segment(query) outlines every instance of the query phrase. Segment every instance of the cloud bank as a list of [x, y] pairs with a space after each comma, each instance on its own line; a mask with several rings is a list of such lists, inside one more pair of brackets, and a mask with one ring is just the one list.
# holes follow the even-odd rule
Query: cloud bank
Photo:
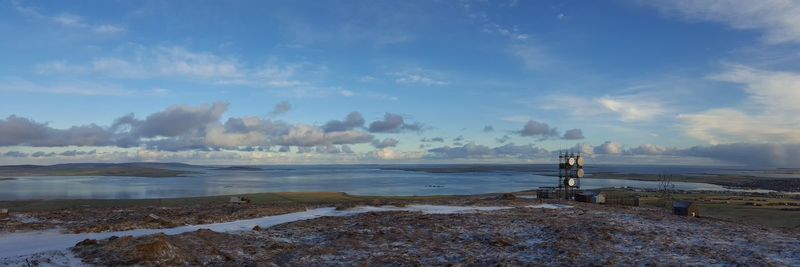
[[[321, 127], [299, 123], [293, 125], [285, 122], [255, 117], [230, 117], [223, 124], [221, 120], [229, 105], [220, 101], [210, 105], [196, 106], [177, 105], [149, 115], [144, 118], [137, 118], [133, 113], [117, 118], [109, 127], [102, 127], [95, 124], [76, 126], [66, 129], [55, 129], [46, 124], [13, 115], [0, 120], [0, 146], [64, 147], [69, 146], [113, 146], [125, 148], [132, 147], [144, 147], [151, 149], [172, 151], [191, 150], [215, 150], [222, 149], [243, 150], [253, 147], [287, 146], [308, 147], [361, 144], [371, 143], [374, 137], [367, 132], [354, 128], [364, 123], [357, 112], [351, 113], [345, 122], [332, 121]], [[280, 103], [276, 109], [287, 111]]]
[[368, 131], [374, 133], [397, 133], [405, 131], [414, 131], [418, 132], [423, 131], [424, 125], [418, 122], [412, 123], [407, 123], [402, 115], [390, 113], [385, 113], [383, 120], [375, 121], [371, 123], [368, 128]]

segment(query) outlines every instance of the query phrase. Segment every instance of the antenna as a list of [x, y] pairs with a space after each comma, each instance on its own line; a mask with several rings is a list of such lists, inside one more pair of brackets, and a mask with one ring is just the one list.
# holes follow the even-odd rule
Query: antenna
[[584, 165], [585, 167], [585, 157], [581, 156], [580, 151], [576, 152], [570, 150], [559, 151], [558, 155], [559, 159], [559, 163], [558, 188], [559, 192], [563, 192], [565, 199], [572, 199], [576, 193], [580, 190], [580, 179], [585, 176]]

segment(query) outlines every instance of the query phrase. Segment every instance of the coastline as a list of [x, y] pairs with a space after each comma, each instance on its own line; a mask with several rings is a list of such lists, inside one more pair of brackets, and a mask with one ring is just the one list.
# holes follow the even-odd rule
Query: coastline
[[[783, 174], [788, 176], [783, 178], [775, 177], [760, 177], [752, 175], [739, 175], [707, 173], [666, 174], [672, 182], [707, 183], [737, 189], [759, 189], [786, 192], [800, 192], [800, 178], [791, 176], [798, 173], [778, 169], [768, 172], [764, 170], [765, 174]], [[556, 177], [551, 169], [537, 165], [501, 164], [477, 164], [473, 165], [440, 165], [418, 166], [398, 166], [382, 167], [381, 170], [389, 170], [438, 174], [478, 173], [505, 172], [530, 173], [538, 175]], [[585, 179], [599, 178], [604, 179], [627, 180], [657, 182], [663, 179], [660, 174], [650, 174], [607, 171], [602, 170], [588, 173]]]

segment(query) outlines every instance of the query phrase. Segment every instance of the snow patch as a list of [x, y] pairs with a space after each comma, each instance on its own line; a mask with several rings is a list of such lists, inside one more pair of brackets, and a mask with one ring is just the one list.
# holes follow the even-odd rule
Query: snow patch
[[541, 204], [537, 205], [530, 205], [525, 207], [532, 208], [553, 209], [566, 209], [573, 208], [573, 206], [560, 204]]
[[32, 223], [36, 223], [41, 221], [37, 218], [22, 214], [15, 214], [10, 218], [13, 220], [23, 223], [27, 224]]
[[27, 255], [17, 256], [0, 259], [0, 266], [40, 266], [44, 267], [57, 266], [87, 266], [69, 250], [53, 250]]
[[428, 214], [446, 214], [469, 213], [484, 211], [490, 211], [508, 209], [514, 208], [512, 207], [491, 207], [469, 206], [452, 206], [430, 205], [410, 205], [405, 207], [387, 206], [362, 206], [356, 207], [346, 210], [340, 212], [346, 213], [351, 212], [354, 214], [369, 212], [396, 211], [401, 211], [420, 212]]

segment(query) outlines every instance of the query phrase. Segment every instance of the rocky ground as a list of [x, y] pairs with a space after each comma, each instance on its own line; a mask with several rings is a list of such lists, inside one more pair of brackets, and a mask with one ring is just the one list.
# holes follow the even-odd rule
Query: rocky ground
[[661, 210], [635, 207], [614, 207], [570, 202], [575, 208], [558, 209], [534, 208], [534, 200], [512, 200], [490, 200], [485, 204], [516, 206], [512, 209], [456, 214], [427, 214], [416, 212], [375, 212], [343, 217], [327, 217], [284, 224], [264, 229], [230, 233], [221, 233], [203, 230], [171, 236], [161, 234], [141, 237], [114, 237], [102, 240], [87, 240], [76, 245], [71, 251], [86, 263], [102, 265], [212, 265], [233, 266], [264, 265], [297, 266], [343, 265], [540, 265], [722, 265], [800, 266], [800, 233], [770, 228], [760, 228], [731, 222], [675, 216]]
[[491, 205], [495, 204], [504, 205], [524, 205], [524, 201], [509, 199], [504, 199], [501, 195], [497, 197], [473, 196], [421, 199], [404, 199], [390, 200], [378, 198], [372, 199], [367, 198], [356, 200], [303, 203], [292, 202], [288, 203], [284, 202], [241, 204], [236, 204], [224, 202], [192, 204], [173, 206], [161, 206], [155, 205], [126, 207], [122, 208], [104, 207], [68, 208], [44, 211], [12, 212], [10, 216], [4, 218], [0, 216], [0, 234], [11, 232], [54, 229], [59, 228], [68, 233], [81, 233], [130, 230], [146, 228], [151, 229], [171, 228], [177, 226], [215, 223], [254, 218], [300, 211], [321, 207], [327, 207], [334, 206], [342, 208], [352, 207], [360, 205], [390, 205], [403, 206], [408, 204], [421, 203], [444, 205]]
[[7, 218], [0, 220], [0, 232], [10, 232], [62, 228], [67, 232], [73, 233], [115, 231], [143, 228], [169, 228], [183, 225], [204, 224], [267, 216], [305, 210], [309, 206], [296, 204], [259, 205], [215, 204], [213, 205], [194, 205], [175, 207], [151, 207], [111, 208], [66, 209], [42, 212], [16, 212]]
[[[413, 201], [364, 200], [360, 201], [320, 203], [272, 203], [252, 204], [208, 203], [166, 207], [160, 206], [149, 206], [118, 208], [95, 207], [63, 209], [49, 211], [27, 212], [14, 212], [7, 217], [0, 217], [0, 234], [11, 232], [54, 229], [59, 227], [68, 233], [79, 233], [113, 231], [120, 231], [145, 228], [151, 229], [170, 228], [178, 226], [215, 223], [254, 218], [300, 211], [313, 208], [333, 206], [348, 207], [359, 205], [404, 205]], [[431, 201], [438, 203], [465, 203], [471, 201], [454, 198], [449, 200]]]

